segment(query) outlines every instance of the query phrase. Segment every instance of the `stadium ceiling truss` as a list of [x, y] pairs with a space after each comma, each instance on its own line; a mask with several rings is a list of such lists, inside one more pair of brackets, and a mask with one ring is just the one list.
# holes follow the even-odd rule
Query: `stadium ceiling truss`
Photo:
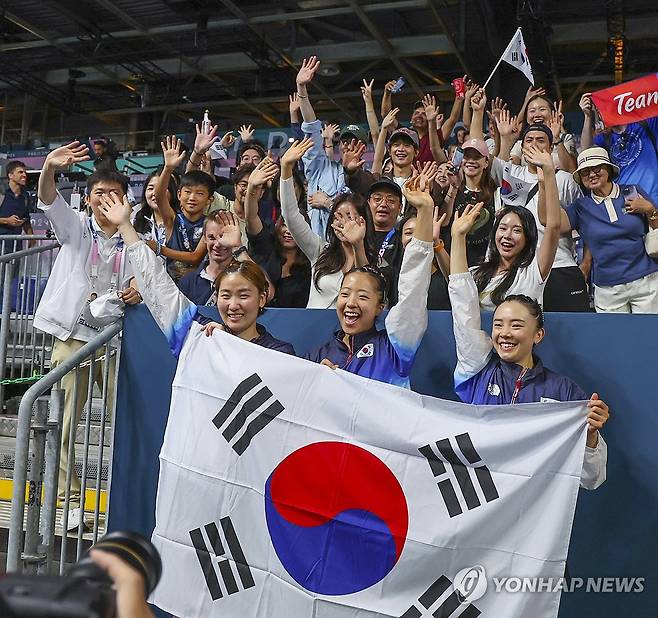
[[[0, 0], [0, 88], [5, 96], [6, 112], [20, 109], [29, 98], [33, 109], [59, 110], [65, 114], [96, 114], [105, 117], [154, 112], [170, 113], [210, 106], [220, 117], [276, 126], [287, 122], [288, 94], [293, 91], [296, 68], [302, 58], [315, 53], [322, 61], [321, 73], [313, 83], [312, 100], [326, 114], [352, 119], [362, 116], [361, 78], [375, 79], [375, 92], [380, 92], [387, 80], [403, 76], [406, 81], [404, 96], [411, 100], [428, 91], [447, 94], [451, 78], [466, 73], [482, 83], [517, 26], [522, 25], [534, 69], [540, 82], [573, 104], [580, 92], [612, 83], [615, 66], [612, 40], [625, 41], [624, 80], [656, 70], [655, 60], [658, 47], [658, 15], [654, 1], [584, 0], [569, 5], [541, 0], [284, 0], [269, 3], [247, 0], [25, 0], [14, 2]], [[13, 120], [20, 125], [19, 112]]]

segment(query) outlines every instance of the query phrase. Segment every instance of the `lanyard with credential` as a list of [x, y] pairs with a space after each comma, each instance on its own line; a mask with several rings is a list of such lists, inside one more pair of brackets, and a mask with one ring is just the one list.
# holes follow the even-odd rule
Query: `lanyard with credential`
[[[93, 301], [97, 296], [96, 286], [98, 278], [98, 271], [100, 259], [100, 254], [98, 246], [98, 233], [94, 229], [90, 219], [90, 229], [92, 237], [91, 266], [91, 280]], [[109, 291], [114, 291], [117, 287], [118, 280], [121, 266], [123, 251], [123, 240], [119, 240], [116, 247], [113, 264], [112, 275]]]
[[183, 239], [183, 243], [187, 252], [191, 251], [191, 246], [188, 235], [182, 215], [179, 213], [177, 216], [180, 226], [180, 231]]
[[389, 246], [389, 242], [394, 235], [396, 230], [393, 227], [388, 233], [384, 239], [379, 250], [379, 254], [378, 256], [380, 260], [381, 260], [385, 252]]

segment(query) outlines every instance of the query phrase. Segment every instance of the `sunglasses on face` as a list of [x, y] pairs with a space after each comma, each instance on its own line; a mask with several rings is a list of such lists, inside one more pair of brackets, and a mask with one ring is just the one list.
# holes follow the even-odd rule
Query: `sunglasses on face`
[[604, 169], [604, 165], [600, 165], [592, 167], [591, 167], [584, 170], [580, 172], [581, 177], [587, 177], [593, 174], [597, 175]]

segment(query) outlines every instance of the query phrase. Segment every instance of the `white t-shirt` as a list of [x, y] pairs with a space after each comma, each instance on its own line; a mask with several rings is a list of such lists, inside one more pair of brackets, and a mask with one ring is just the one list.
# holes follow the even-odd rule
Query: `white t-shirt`
[[[536, 255], [528, 267], [518, 269], [514, 280], [504, 296], [508, 296], [514, 294], [523, 294], [528, 296], [537, 300], [541, 305], [543, 301], [543, 293], [546, 281], [542, 279]], [[491, 293], [497, 286], [507, 273], [502, 273], [493, 277], [485, 288], [479, 294], [480, 308], [485, 311], [494, 312], [496, 308], [491, 299]], [[469, 268], [474, 277], [478, 266]]]
[[[561, 207], [570, 205], [583, 195], [579, 186], [574, 180], [572, 175], [561, 170], [556, 170], [556, 180]], [[575, 258], [575, 242], [571, 234], [560, 236], [560, 238], [554, 261], [553, 268], [572, 267], [577, 265]], [[510, 164], [510, 172], [513, 177], [535, 185], [538, 177], [525, 166]], [[526, 206], [534, 216], [538, 231], [538, 248], [542, 242], [545, 228], [540, 222], [538, 216], [538, 194], [537, 192]], [[503, 177], [503, 169], [506, 163], [498, 158], [494, 158], [491, 167], [491, 175], [496, 184], [500, 185]], [[503, 204], [496, 202], [496, 210]]]
[[[574, 136], [571, 134], [565, 134], [563, 137], [563, 144], [568, 153], [572, 154], [573, 156], [577, 156], [577, 151]], [[521, 161], [521, 164], [525, 164], [522, 151], [522, 144], [521, 140], [517, 140], [510, 152], [510, 156], [515, 158]], [[559, 160], [558, 149], [559, 145], [553, 145], [552, 156], [556, 169], [559, 169], [561, 164]]]

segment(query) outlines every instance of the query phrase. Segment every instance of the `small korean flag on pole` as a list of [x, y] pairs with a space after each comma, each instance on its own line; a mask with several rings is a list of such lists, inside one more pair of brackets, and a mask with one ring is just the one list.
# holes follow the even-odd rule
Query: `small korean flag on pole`
[[524, 74], [530, 82], [534, 85], [534, 78], [528, 55], [526, 49], [521, 28], [518, 28], [502, 57], [504, 61], [516, 68]]

